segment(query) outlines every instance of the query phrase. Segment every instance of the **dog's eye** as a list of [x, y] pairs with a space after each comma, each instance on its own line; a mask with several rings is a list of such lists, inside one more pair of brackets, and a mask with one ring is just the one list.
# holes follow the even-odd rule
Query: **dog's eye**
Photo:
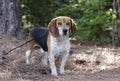
[[58, 22], [58, 25], [62, 25], [62, 23], [60, 22]]
[[66, 25], [70, 25], [70, 22], [67, 22]]

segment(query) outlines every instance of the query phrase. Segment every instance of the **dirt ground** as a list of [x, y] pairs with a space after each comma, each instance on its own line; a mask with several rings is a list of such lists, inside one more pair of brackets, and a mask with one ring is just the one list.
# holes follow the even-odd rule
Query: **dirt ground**
[[[120, 48], [114, 48], [110, 45], [99, 46], [98, 43], [88, 42], [81, 41], [78, 39], [72, 39], [71, 42], [71, 51], [74, 53], [71, 53], [69, 58], [66, 64], [65, 71], [65, 75], [58, 75], [58, 77], [54, 77], [50, 75], [50, 71], [49, 67], [46, 67], [42, 66], [41, 61], [41, 55], [39, 51], [39, 50], [34, 51], [31, 58], [32, 64], [28, 65], [25, 62], [25, 52], [23, 47], [21, 47], [10, 53], [4, 57], [0, 57], [0, 81], [120, 81]], [[8, 51], [17, 46], [25, 42], [26, 41], [21, 41], [16, 39], [13, 37], [5, 35], [0, 34], [0, 52], [4, 50], [7, 51]], [[58, 67], [59, 64], [60, 63], [56, 63]]]

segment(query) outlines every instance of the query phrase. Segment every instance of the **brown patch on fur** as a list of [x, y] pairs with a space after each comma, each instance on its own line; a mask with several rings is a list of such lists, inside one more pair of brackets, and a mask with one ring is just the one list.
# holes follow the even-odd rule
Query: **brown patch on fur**
[[48, 28], [51, 33], [54, 37], [58, 37], [59, 33], [58, 34], [58, 30], [56, 26], [56, 19], [52, 19], [48, 25]]
[[50, 54], [50, 35], [48, 35], [47, 45], [48, 47], [48, 54]]
[[74, 35], [77, 30], [77, 28], [76, 24], [74, 20], [70, 18], [71, 24], [70, 32]]
[[[25, 50], [32, 50], [40, 48], [40, 46], [36, 44], [34, 40], [33, 40], [29, 42], [25, 45]], [[27, 40], [31, 40], [32, 38], [31, 39], [30, 34], [27, 38]]]

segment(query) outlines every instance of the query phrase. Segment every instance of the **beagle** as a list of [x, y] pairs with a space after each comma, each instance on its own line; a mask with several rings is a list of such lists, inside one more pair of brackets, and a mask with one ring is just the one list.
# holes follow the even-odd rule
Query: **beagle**
[[60, 74], [64, 74], [64, 72], [65, 64], [68, 58], [70, 50], [70, 46], [69, 33], [70, 33], [74, 34], [76, 31], [77, 30], [75, 22], [70, 17], [64, 16], [59, 16], [51, 20], [49, 24], [48, 23], [48, 28], [38, 27], [31, 30], [29, 36], [28, 35], [28, 40], [33, 39], [33, 40], [26, 44], [26, 63], [29, 64], [30, 64], [30, 60], [31, 52], [36, 48], [34, 47], [39, 46], [40, 48], [40, 50], [42, 54], [42, 62], [44, 65], [48, 65], [48, 60], [50, 65], [51, 71], [51, 75], [56, 76], [58, 75], [55, 63], [55, 58], [56, 56], [60, 57], [61, 56], [62, 58], [59, 72]]

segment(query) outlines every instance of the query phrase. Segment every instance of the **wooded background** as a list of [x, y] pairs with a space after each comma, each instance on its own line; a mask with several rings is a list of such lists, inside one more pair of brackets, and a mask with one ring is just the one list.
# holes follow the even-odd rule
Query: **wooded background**
[[0, 0], [0, 33], [5, 34], [9, 34], [16, 37], [20, 39], [24, 39], [26, 34], [28, 33], [31, 28], [39, 26], [46, 27], [52, 18], [62, 15], [69, 16], [74, 19], [78, 27], [77, 36], [79, 36], [81, 40], [96, 41], [98, 41], [102, 43], [112, 43], [114, 46], [119, 45], [120, 37], [120, 0]]

